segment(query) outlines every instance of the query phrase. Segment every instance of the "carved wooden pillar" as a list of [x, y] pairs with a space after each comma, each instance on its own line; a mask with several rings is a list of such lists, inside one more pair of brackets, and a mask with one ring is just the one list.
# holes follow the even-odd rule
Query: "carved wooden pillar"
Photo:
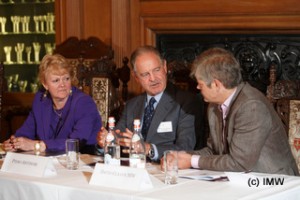
[[112, 48], [114, 51], [114, 58], [117, 66], [120, 67], [124, 64], [123, 63], [122, 61], [124, 57], [129, 57], [130, 55], [130, 29], [129, 25], [130, 23], [129, 4], [130, 4], [129, 0], [112, 0]]

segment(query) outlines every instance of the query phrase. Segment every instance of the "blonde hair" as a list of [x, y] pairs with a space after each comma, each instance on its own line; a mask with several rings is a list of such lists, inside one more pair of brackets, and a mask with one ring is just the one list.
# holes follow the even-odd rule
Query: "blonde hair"
[[41, 83], [45, 83], [45, 78], [47, 74], [52, 73], [59, 75], [60, 75], [67, 72], [70, 76], [72, 85], [77, 85], [78, 81], [77, 77], [75, 76], [75, 72], [71, 65], [70, 66], [66, 58], [59, 54], [49, 55], [49, 54], [44, 56], [39, 67], [39, 69], [38, 78]]

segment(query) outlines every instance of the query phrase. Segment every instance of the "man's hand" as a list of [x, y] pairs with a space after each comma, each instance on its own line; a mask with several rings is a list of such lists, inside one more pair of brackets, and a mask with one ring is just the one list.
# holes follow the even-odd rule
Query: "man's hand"
[[[191, 168], [191, 159], [192, 155], [187, 153], [184, 151], [178, 151], [177, 159], [178, 159], [177, 161], [178, 169], [187, 169]], [[162, 157], [160, 161], [161, 169], [163, 172], [164, 170], [164, 157]]]
[[187, 169], [191, 168], [191, 159], [192, 155], [188, 153], [187, 153], [184, 151], [179, 151], [178, 154], [178, 169]]
[[105, 140], [105, 138], [107, 134], [107, 130], [103, 127], [102, 126], [100, 130], [97, 134], [97, 144], [102, 148], [104, 148]]

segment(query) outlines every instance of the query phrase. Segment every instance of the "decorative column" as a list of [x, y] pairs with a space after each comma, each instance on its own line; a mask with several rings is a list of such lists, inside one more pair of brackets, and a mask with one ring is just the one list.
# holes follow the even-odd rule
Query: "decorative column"
[[114, 59], [116, 63], [117, 66], [120, 67], [123, 65], [123, 59], [125, 56], [129, 57], [131, 52], [130, 43], [131, 45], [130, 34], [130, 15], [129, 11], [130, 5], [130, 0], [112, 0], [112, 47], [114, 51]]

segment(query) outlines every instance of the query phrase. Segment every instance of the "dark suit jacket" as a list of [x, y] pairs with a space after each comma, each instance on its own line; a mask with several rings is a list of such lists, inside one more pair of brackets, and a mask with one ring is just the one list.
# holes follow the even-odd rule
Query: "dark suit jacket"
[[208, 116], [210, 131], [210, 135], [208, 147], [193, 153], [201, 155], [198, 166], [202, 169], [226, 171], [246, 171], [251, 170], [257, 172], [294, 175], [298, 173], [297, 167], [289, 146], [287, 135], [280, 118], [273, 107], [262, 93], [249, 85], [248, 83], [241, 83], [238, 87], [236, 92], [232, 100], [226, 119], [226, 127], [225, 132], [227, 135], [228, 149], [229, 153], [223, 154], [222, 135], [221, 122], [218, 117], [220, 113], [217, 104], [210, 104], [208, 110]]
[[87, 149], [86, 146], [90, 146], [95, 147], [97, 133], [100, 129], [101, 125], [101, 118], [94, 102], [92, 98], [74, 87], [72, 89], [72, 94], [69, 98], [63, 110], [62, 116], [64, 123], [61, 130], [56, 138], [53, 138], [53, 134], [50, 129], [51, 117], [53, 107], [53, 103], [51, 97], [43, 98], [43, 92], [40, 91], [36, 93], [32, 106], [32, 110], [23, 125], [17, 130], [15, 135], [18, 137], [23, 136], [32, 139], [38, 139], [44, 141], [47, 147], [47, 150], [54, 151], [65, 151], [65, 140], [68, 138], [76, 138], [80, 140], [82, 146], [81, 151], [83, 152]]
[[[204, 140], [204, 135], [200, 129], [195, 131], [195, 125], [199, 125], [201, 123], [202, 111], [199, 105], [201, 103], [195, 95], [188, 92], [177, 89], [172, 83], [168, 83], [166, 88], [157, 106], [149, 128], [146, 140], [147, 142], [155, 144], [158, 150], [159, 157], [163, 156], [163, 152], [170, 149], [181, 150], [193, 150], [196, 143], [196, 132], [198, 130], [197, 137], [202, 138], [199, 140]], [[126, 102], [121, 118], [117, 124], [116, 128], [124, 132], [126, 127], [133, 131], [133, 119], [142, 119], [146, 100], [146, 92]], [[157, 132], [158, 128], [161, 122], [172, 122], [172, 132]]]

